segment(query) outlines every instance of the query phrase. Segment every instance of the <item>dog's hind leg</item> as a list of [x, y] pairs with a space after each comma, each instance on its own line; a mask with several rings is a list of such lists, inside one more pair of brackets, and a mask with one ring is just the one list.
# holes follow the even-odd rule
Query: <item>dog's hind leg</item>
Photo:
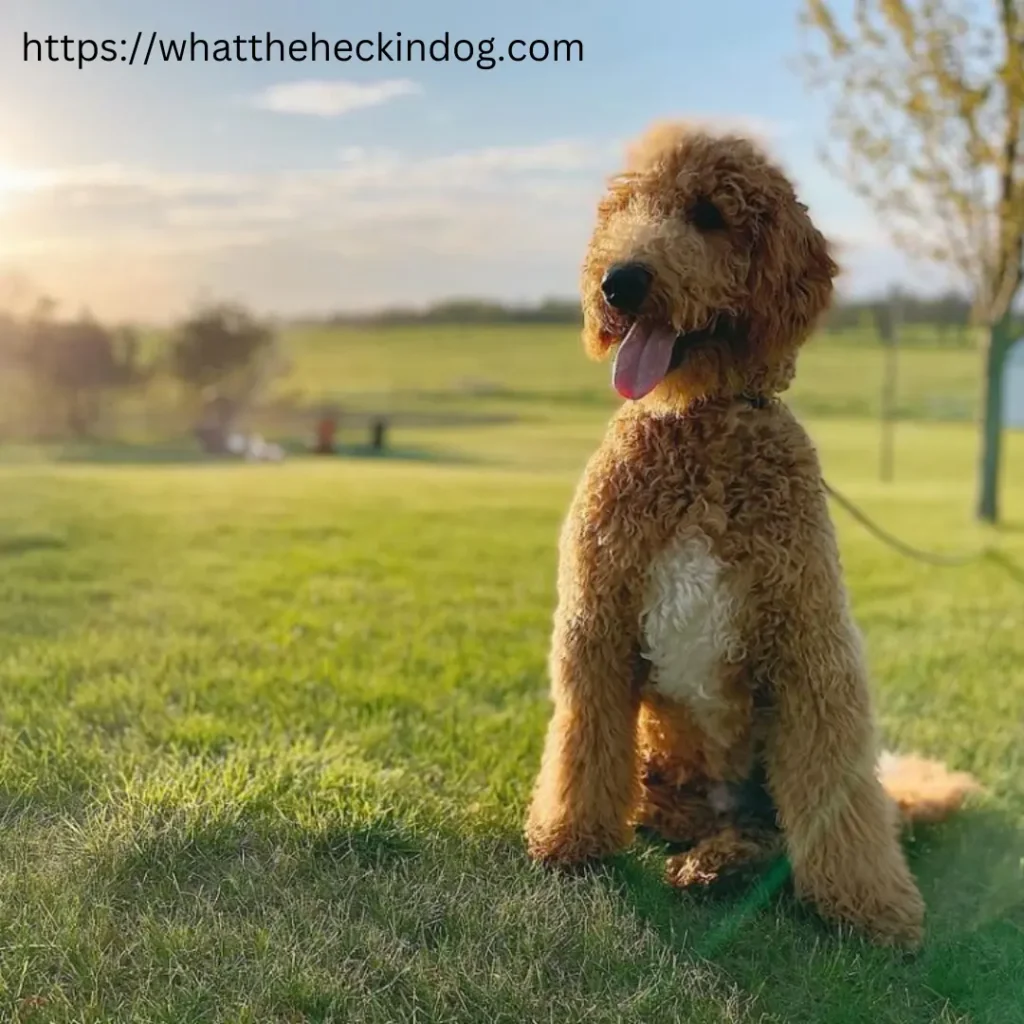
[[744, 829], [737, 826], [727, 826], [715, 834], [704, 838], [691, 849], [669, 858], [666, 863], [666, 876], [669, 883], [678, 888], [707, 886], [746, 869], [757, 867], [779, 855], [783, 849], [782, 835], [778, 830], [770, 828]]
[[715, 810], [708, 801], [705, 787], [696, 783], [680, 786], [664, 781], [651, 771], [644, 775], [641, 797], [635, 817], [635, 825], [650, 830], [666, 843], [681, 844], [693, 844], [719, 831], [721, 827]]

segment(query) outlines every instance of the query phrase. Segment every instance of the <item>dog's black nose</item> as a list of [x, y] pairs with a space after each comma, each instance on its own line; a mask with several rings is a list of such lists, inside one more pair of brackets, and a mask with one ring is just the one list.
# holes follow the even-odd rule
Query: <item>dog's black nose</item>
[[620, 312], [632, 315], [638, 313], [649, 291], [653, 278], [652, 273], [640, 263], [630, 262], [616, 264], [609, 268], [602, 282], [602, 291], [609, 305]]

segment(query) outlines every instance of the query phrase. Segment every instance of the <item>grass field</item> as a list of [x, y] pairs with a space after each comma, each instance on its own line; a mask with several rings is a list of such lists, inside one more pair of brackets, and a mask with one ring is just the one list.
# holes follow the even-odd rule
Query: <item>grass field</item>
[[[928, 943], [909, 961], [829, 931], [793, 902], [778, 872], [748, 890], [708, 899], [668, 892], [659, 880], [663, 851], [647, 842], [583, 877], [561, 878], [528, 865], [518, 833], [548, 714], [544, 666], [553, 598], [555, 535], [578, 471], [608, 415], [607, 368], [583, 364], [564, 330], [448, 337], [362, 335], [336, 351], [325, 336], [299, 339], [289, 390], [408, 401], [510, 407], [517, 419], [502, 426], [397, 431], [391, 459], [292, 459], [279, 467], [120, 460], [117, 450], [62, 463], [24, 450], [0, 466], [0, 817], [0, 1022], [476, 1022], [677, 1021], [740, 1024], [1018, 1024], [1024, 1017], [1024, 435], [1009, 437], [1004, 527], [984, 532], [971, 524], [975, 435], [967, 424], [910, 422], [899, 425], [895, 484], [879, 484], [872, 406], [881, 365], [876, 353], [836, 344], [809, 353], [793, 403], [805, 409], [830, 479], [903, 538], [936, 551], [993, 550], [965, 568], [937, 568], [900, 559], [835, 510], [856, 613], [866, 634], [886, 741], [978, 773], [989, 792], [953, 823], [919, 831], [908, 846], [929, 907]], [[934, 396], [971, 401], [975, 356], [926, 350], [905, 355], [902, 400], [918, 409]], [[498, 394], [443, 396], [464, 376], [496, 382]]]
[[[431, 406], [535, 411], [557, 400], [563, 414], [567, 405], [611, 409], [614, 397], [608, 386], [609, 368], [582, 359], [577, 329], [560, 326], [435, 327], [348, 330], [312, 329], [293, 332], [286, 340], [293, 364], [279, 390], [308, 401], [330, 394], [355, 407], [388, 405], [400, 408]], [[853, 331], [832, 338], [817, 340], [806, 347], [800, 374], [790, 396], [795, 408], [810, 415], [877, 416], [881, 406], [885, 356], [872, 335]], [[900, 352], [898, 359], [898, 411], [903, 417], [961, 421], [976, 416], [979, 355], [967, 348], [928, 348], [917, 341]]]

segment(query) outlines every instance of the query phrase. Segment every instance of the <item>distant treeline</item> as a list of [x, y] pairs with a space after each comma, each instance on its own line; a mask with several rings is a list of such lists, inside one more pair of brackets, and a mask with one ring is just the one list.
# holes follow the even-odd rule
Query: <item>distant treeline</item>
[[444, 325], [471, 324], [534, 323], [539, 324], [578, 324], [581, 320], [580, 303], [570, 300], [547, 299], [535, 305], [517, 306], [482, 300], [456, 300], [443, 301], [423, 309], [396, 307], [368, 313], [354, 314], [339, 313], [328, 317], [324, 322], [336, 326], [440, 324]]
[[[361, 314], [337, 313], [318, 322], [339, 326], [550, 324], [579, 324], [581, 320], [580, 304], [574, 300], [548, 299], [533, 305], [511, 305], [494, 301], [456, 299], [444, 301], [421, 309], [397, 307]], [[964, 296], [951, 293], [929, 298], [900, 293], [896, 296], [900, 321], [907, 326], [930, 326], [943, 333], [965, 334], [970, 321], [970, 303]], [[827, 330], [837, 331], [872, 326], [878, 309], [889, 304], [889, 298], [867, 298], [855, 300], [838, 300], [823, 325]]]
[[202, 414], [206, 423], [213, 415], [229, 424], [281, 367], [274, 327], [235, 305], [217, 304], [200, 307], [170, 330], [148, 338], [141, 330], [106, 325], [84, 313], [75, 317], [61, 316], [54, 302], [42, 299], [33, 309], [18, 316], [0, 311], [0, 439], [6, 436], [47, 440], [69, 437], [82, 439], [96, 436], [109, 412], [123, 404], [151, 405], [153, 397], [169, 388], [177, 393], [179, 411], [190, 419]]
[[880, 309], [895, 309], [899, 320], [903, 325], [916, 327], [929, 326], [944, 332], [966, 332], [971, 320], [971, 303], [967, 298], [954, 292], [949, 292], [938, 296], [922, 297], [907, 293], [896, 293], [893, 297], [867, 298], [855, 300], [841, 299], [834, 303], [823, 325], [828, 330], [845, 330], [872, 325]]

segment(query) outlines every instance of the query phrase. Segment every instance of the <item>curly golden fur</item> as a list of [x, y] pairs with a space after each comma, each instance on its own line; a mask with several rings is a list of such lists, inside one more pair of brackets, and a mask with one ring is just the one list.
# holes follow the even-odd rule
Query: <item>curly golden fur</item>
[[[893, 760], [883, 781], [861, 639], [852, 618], [815, 447], [779, 397], [794, 376], [797, 353], [830, 302], [837, 265], [785, 174], [751, 141], [667, 123], [644, 135], [601, 202], [582, 272], [585, 350], [600, 359], [618, 345], [616, 379], [629, 395], [585, 471], [563, 527], [550, 669], [554, 708], [526, 827], [529, 852], [542, 862], [576, 862], [624, 849], [639, 824], [689, 848], [668, 862], [668, 879], [677, 886], [703, 884], [785, 849], [797, 888], [825, 916], [858, 926], [880, 942], [916, 945], [922, 937], [924, 906], [899, 844], [900, 823], [919, 817], [935, 820], [957, 807], [974, 782], [930, 762]], [[608, 287], [614, 267], [633, 267], [629, 302]]]

